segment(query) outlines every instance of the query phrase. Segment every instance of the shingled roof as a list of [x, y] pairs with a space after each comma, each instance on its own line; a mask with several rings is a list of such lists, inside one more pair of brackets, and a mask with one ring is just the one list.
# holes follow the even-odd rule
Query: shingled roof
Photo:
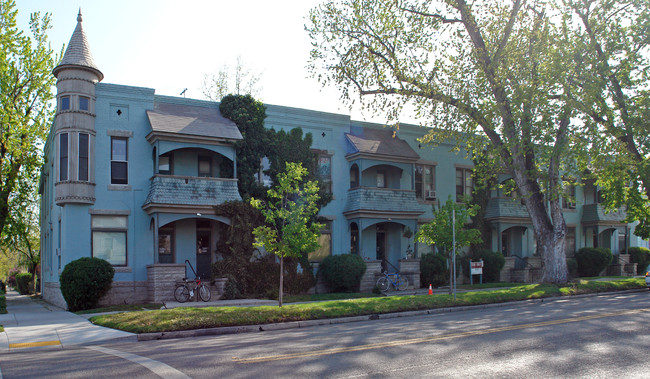
[[402, 158], [412, 160], [417, 160], [421, 157], [409, 146], [407, 142], [395, 136], [393, 130], [383, 130], [367, 128], [359, 128], [350, 133], [346, 133], [346, 137], [350, 143], [353, 150], [351, 154], [357, 153], [383, 156], [388, 157]]
[[78, 23], [72, 35], [62, 59], [59, 63], [53, 70], [53, 73], [56, 77], [61, 69], [72, 67], [79, 67], [91, 70], [93, 72], [98, 76], [99, 81], [103, 80], [103, 75], [94, 62], [87, 39], [82, 26], [82, 15], [80, 9], [77, 18]]
[[222, 116], [217, 107], [210, 107], [161, 102], [159, 101], [154, 104], [154, 109], [147, 112], [153, 133], [165, 133], [182, 134], [190, 136], [197, 136], [231, 140], [242, 140], [242, 135], [234, 122]]

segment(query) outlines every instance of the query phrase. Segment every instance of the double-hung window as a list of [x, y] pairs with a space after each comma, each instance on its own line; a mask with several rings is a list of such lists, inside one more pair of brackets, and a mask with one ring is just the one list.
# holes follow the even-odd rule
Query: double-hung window
[[96, 258], [101, 258], [116, 266], [127, 266], [127, 216], [97, 215], [93, 215], [91, 220], [92, 232], [92, 256]]
[[68, 158], [69, 154], [68, 139], [68, 133], [63, 133], [59, 135], [59, 181], [64, 181], [68, 180]]
[[89, 181], [89, 135], [85, 133], [79, 133], [79, 139], [78, 141], [79, 145], [78, 168], [78, 181]]
[[198, 176], [201, 177], [211, 177], [212, 175], [212, 162], [210, 157], [206, 156], [199, 156], [198, 159]]
[[319, 179], [326, 193], [332, 193], [332, 186], [331, 163], [331, 156], [327, 155], [319, 155], [318, 160], [318, 169]]
[[117, 137], [111, 137], [111, 184], [128, 184], [128, 142], [127, 138]]
[[434, 200], [437, 198], [435, 190], [435, 166], [429, 165], [425, 165], [417, 164], [415, 167], [415, 185], [416, 195], [417, 199], [424, 200]]
[[471, 197], [473, 188], [473, 184], [471, 175], [472, 173], [471, 169], [457, 168], [456, 171], [456, 202], [463, 202], [466, 195], [467, 196]]

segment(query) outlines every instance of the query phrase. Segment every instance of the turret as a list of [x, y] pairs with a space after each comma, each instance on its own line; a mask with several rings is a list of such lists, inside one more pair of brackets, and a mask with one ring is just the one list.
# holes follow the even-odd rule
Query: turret
[[82, 17], [80, 9], [76, 26], [61, 62], [53, 70], [53, 74], [57, 79], [57, 107], [54, 130], [56, 151], [55, 169], [56, 175], [55, 182], [56, 190], [55, 200], [57, 205], [64, 205], [69, 203], [86, 204], [95, 204], [95, 160], [94, 156], [95, 136], [95, 85], [103, 79], [103, 75], [94, 62], [82, 25]]

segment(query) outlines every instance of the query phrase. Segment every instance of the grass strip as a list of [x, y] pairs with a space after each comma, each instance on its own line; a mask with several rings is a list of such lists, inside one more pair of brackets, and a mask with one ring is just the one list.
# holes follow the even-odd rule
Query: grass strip
[[288, 304], [282, 307], [272, 306], [246, 307], [216, 307], [196, 308], [184, 307], [165, 310], [141, 311], [95, 316], [90, 319], [94, 324], [134, 333], [163, 332], [231, 326], [251, 325], [320, 319], [388, 313], [494, 303], [601, 292], [645, 288], [644, 279], [630, 278], [629, 279], [609, 281], [594, 281], [580, 280], [568, 285], [560, 286], [545, 284], [533, 284], [493, 290], [459, 293], [456, 300], [449, 294], [378, 297], [327, 301], [315, 303], [295, 304]]

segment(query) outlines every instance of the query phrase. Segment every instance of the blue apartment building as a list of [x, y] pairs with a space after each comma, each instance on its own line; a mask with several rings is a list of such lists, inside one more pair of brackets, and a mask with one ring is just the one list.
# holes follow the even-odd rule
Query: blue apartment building
[[[46, 159], [41, 178], [41, 291], [47, 301], [66, 307], [59, 289], [59, 275], [67, 263], [82, 257], [98, 257], [109, 261], [116, 271], [111, 292], [102, 300], [102, 304], [163, 301], [173, 299], [173, 282], [185, 276], [186, 259], [202, 278], [211, 278], [210, 265], [218, 259], [219, 224], [230, 224], [230, 220], [215, 215], [214, 207], [227, 201], [240, 200], [237, 178], [220, 173], [220, 162], [231, 161], [237, 173], [237, 158], [233, 144], [243, 137], [235, 124], [219, 114], [218, 103], [156, 95], [155, 89], [102, 83], [103, 74], [92, 59], [80, 16], [63, 58], [52, 74], [57, 78], [57, 114], [44, 149]], [[416, 125], [401, 125], [397, 131], [379, 125], [351, 120], [349, 116], [267, 104], [265, 127], [288, 131], [296, 127], [313, 135], [313, 149], [318, 157], [319, 170], [334, 198], [319, 213], [326, 222], [320, 239], [321, 248], [309, 255], [316, 263], [329, 254], [360, 254], [369, 266], [361, 288], [371, 289], [384, 261], [411, 274], [410, 281], [418, 287], [419, 256], [433, 250], [403, 235], [407, 228], [415, 232], [433, 218], [432, 207], [451, 198], [457, 199], [472, 193], [472, 162], [464, 152], [453, 152], [454, 144], [443, 141], [433, 149], [417, 141], [427, 130]], [[633, 224], [624, 223], [624, 212], [605, 213], [599, 202], [598, 188], [589, 183], [571, 189], [573, 200], [562, 201], [569, 230], [566, 249], [569, 254], [584, 246], [607, 246], [616, 254], [625, 252], [627, 247], [648, 245], [633, 234]], [[507, 260], [501, 280], [536, 280], [531, 269], [539, 265], [530, 217], [519, 200], [493, 190], [484, 216], [491, 228], [490, 243], [493, 250], [503, 252]]]

